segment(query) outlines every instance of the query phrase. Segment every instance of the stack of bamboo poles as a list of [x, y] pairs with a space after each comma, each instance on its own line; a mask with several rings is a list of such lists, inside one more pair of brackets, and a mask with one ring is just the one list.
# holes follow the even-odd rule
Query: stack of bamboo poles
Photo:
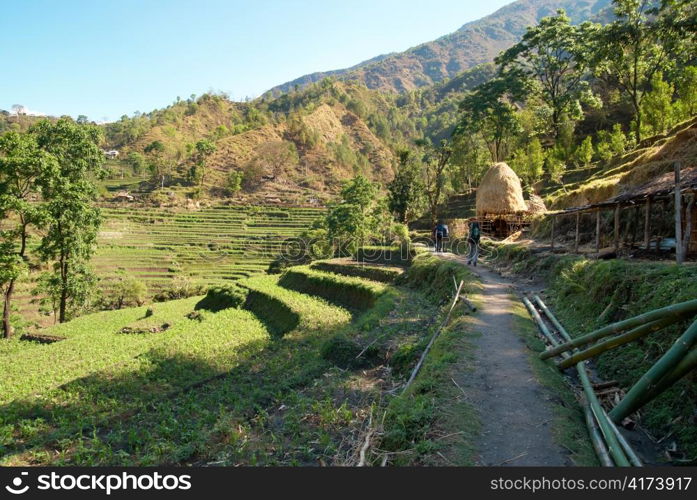
[[596, 451], [603, 465], [628, 465], [627, 460], [633, 465], [642, 464], [615, 425], [662, 393], [697, 366], [697, 320], [693, 323], [673, 345], [639, 380], [609, 414], [601, 407], [590, 383], [584, 361], [618, 346], [623, 345], [660, 330], [670, 325], [687, 319], [697, 314], [697, 300], [688, 301], [648, 312], [607, 326], [573, 339], [537, 295], [534, 300], [564, 340], [560, 342], [550, 331], [537, 310], [527, 298], [522, 299], [551, 347], [539, 356], [544, 360], [560, 355], [562, 359], [556, 364], [561, 370], [575, 366], [584, 389], [587, 424]]

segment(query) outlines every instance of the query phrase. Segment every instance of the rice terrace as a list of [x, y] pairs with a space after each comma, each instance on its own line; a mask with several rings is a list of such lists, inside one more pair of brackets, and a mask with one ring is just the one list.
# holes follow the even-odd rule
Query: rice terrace
[[[25, 61], [44, 58], [28, 45], [9, 67], [21, 68], [0, 85], [0, 285], [3, 307], [0, 328], [0, 473], [50, 466], [176, 467], [186, 471], [202, 467], [479, 467], [545, 467], [626, 468], [652, 471], [678, 492], [690, 489], [697, 453], [697, 2], [681, 0], [497, 0], [489, 6], [442, 0], [409, 29], [394, 25], [386, 5], [365, 6], [365, 30], [385, 31], [385, 39], [311, 48], [305, 44], [357, 26], [359, 13], [272, 2], [289, 24], [265, 18], [244, 2], [203, 2], [187, 41], [178, 36], [188, 0], [138, 4], [143, 16], [159, 26], [152, 40], [140, 38], [147, 30], [112, 1], [85, 7], [71, 0], [62, 9], [32, 1], [2, 8], [13, 26], [26, 19], [34, 3], [39, 27], [27, 26], [54, 58], [64, 54], [83, 77], [94, 62], [88, 39], [121, 70], [95, 76], [100, 95], [73, 76], [67, 89], [52, 75], [43, 88], [20, 84]], [[144, 58], [122, 61], [114, 25], [89, 28], [106, 17], [134, 32], [123, 48]], [[230, 69], [215, 57], [245, 39], [254, 60], [230, 55]], [[463, 27], [429, 43], [422, 40], [453, 28], [443, 17], [463, 16]], [[219, 88], [253, 89], [254, 97], [236, 98]], [[324, 70], [278, 84], [317, 64]], [[312, 50], [318, 57], [308, 67], [298, 60]], [[308, 36], [282, 38], [291, 25]], [[418, 12], [419, 3], [408, 0], [399, 10]], [[182, 88], [210, 90], [181, 98]], [[70, 37], [60, 21], [69, 14]], [[25, 473], [7, 488], [23, 485]]]

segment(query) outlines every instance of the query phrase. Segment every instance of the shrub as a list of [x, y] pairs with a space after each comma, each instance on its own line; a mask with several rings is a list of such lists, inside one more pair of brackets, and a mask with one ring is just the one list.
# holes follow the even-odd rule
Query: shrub
[[220, 286], [210, 288], [204, 298], [195, 305], [195, 310], [201, 309], [215, 312], [229, 308], [240, 308], [244, 303], [248, 294], [248, 290], [237, 285], [230, 285]]

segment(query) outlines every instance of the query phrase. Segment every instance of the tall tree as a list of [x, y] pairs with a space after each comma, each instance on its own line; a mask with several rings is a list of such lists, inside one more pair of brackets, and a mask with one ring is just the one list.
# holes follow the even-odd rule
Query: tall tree
[[29, 227], [33, 224], [41, 227], [45, 219], [44, 204], [35, 202], [32, 198], [40, 196], [42, 184], [48, 187], [46, 183], [56, 175], [57, 165], [53, 157], [40, 149], [33, 135], [10, 132], [0, 137], [0, 214], [5, 222], [0, 230], [0, 286], [4, 287], [3, 326], [3, 335], [8, 338], [12, 332], [10, 317], [12, 300], [17, 280], [26, 269], [28, 258], [28, 249]]
[[588, 87], [583, 78], [587, 69], [588, 50], [585, 41], [593, 30], [593, 25], [587, 24], [580, 26], [574, 26], [562, 8], [555, 16], [543, 18], [537, 25], [528, 28], [521, 41], [497, 57], [496, 62], [500, 67], [500, 72], [523, 80], [523, 85], [539, 96], [551, 111], [551, 122], [554, 138], [558, 137], [562, 118], [580, 118], [580, 102], [584, 92], [588, 92]]
[[520, 125], [516, 117], [515, 108], [511, 102], [512, 98], [511, 90], [517, 91], [518, 82], [508, 78], [497, 77], [479, 86], [471, 93], [466, 96], [460, 104], [462, 115], [460, 121], [454, 131], [454, 135], [465, 134], [479, 134], [486, 144], [494, 162], [503, 161], [509, 153], [511, 140], [520, 132]]
[[54, 284], [53, 289], [58, 299], [59, 322], [68, 320], [71, 312], [78, 310], [88, 298], [88, 291], [94, 280], [86, 265], [94, 251], [97, 234], [101, 221], [100, 211], [93, 203], [97, 193], [93, 180], [104, 175], [103, 165], [104, 161], [103, 154], [98, 146], [102, 138], [100, 129], [91, 125], [80, 125], [68, 118], [63, 118], [54, 123], [45, 120], [38, 123], [29, 130], [35, 135], [39, 147], [54, 157], [58, 167], [42, 192], [48, 217], [45, 234], [39, 247], [39, 252], [44, 260], [53, 262], [52, 280], [46, 280]]
[[407, 223], [419, 216], [424, 207], [424, 187], [422, 179], [422, 175], [421, 166], [414, 155], [409, 150], [403, 150], [398, 153], [399, 161], [396, 171], [395, 178], [388, 184], [388, 206], [391, 213], [393, 213], [400, 222]]
[[216, 150], [215, 144], [209, 140], [203, 139], [196, 142], [192, 158], [194, 165], [196, 174], [195, 176], [199, 182], [199, 186], [203, 186], [207, 170], [207, 163], [208, 159]]
[[642, 102], [653, 78], [658, 72], [670, 68], [674, 63], [674, 55], [678, 54], [677, 49], [684, 42], [681, 28], [670, 20], [677, 6], [667, 4], [659, 16], [652, 7], [654, 2], [647, 0], [613, 0], [616, 20], [600, 29], [593, 52], [595, 56], [593, 62], [596, 74], [610, 83], [616, 85], [628, 98], [634, 113], [633, 133], [635, 141], [639, 142], [642, 138], [643, 116]]
[[439, 213], [439, 206], [443, 200], [445, 192], [447, 177], [446, 171], [453, 153], [453, 149], [449, 141], [443, 140], [438, 147], [433, 147], [429, 143], [421, 142], [418, 143], [426, 149], [423, 160], [423, 170], [425, 194], [429, 211], [431, 226], [435, 226]]
[[165, 155], [166, 151], [165, 144], [158, 140], [155, 140], [149, 144], [143, 149], [148, 158], [148, 164], [155, 182], [159, 183], [162, 189], [164, 187], [164, 183], [166, 171], [167, 160]]

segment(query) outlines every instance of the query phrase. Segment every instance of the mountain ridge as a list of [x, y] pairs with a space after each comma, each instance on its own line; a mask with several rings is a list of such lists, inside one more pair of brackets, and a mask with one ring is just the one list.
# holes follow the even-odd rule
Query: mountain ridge
[[347, 68], [310, 73], [274, 87], [266, 92], [264, 96], [276, 96], [321, 80], [327, 77], [361, 81], [370, 89], [401, 93], [441, 82], [477, 65], [492, 61], [498, 53], [515, 44], [524, 33], [527, 27], [535, 24], [542, 18], [553, 14], [559, 9], [565, 9], [575, 24], [597, 17], [610, 5], [611, 0], [517, 0], [480, 19], [466, 23], [454, 32], [410, 48], [405, 51], [380, 55]]

